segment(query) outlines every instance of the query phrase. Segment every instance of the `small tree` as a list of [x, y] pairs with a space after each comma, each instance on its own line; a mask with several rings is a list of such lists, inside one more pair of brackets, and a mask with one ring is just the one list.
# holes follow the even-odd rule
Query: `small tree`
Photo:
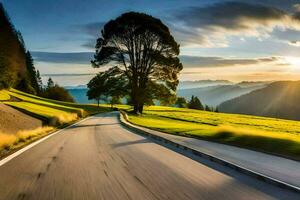
[[43, 85], [42, 78], [41, 78], [39, 70], [37, 70], [36, 73], [37, 80], [39, 91], [38, 89], [39, 93], [37, 94], [41, 94], [43, 91]]
[[216, 107], [215, 112], [218, 113], [219, 111], [218, 107]]
[[204, 110], [204, 108], [201, 102], [198, 98], [199, 97], [193, 96], [192, 95], [191, 99], [188, 104], [188, 108], [192, 109], [203, 110]]
[[106, 91], [107, 89], [104, 84], [105, 80], [105, 79], [102, 73], [100, 73], [92, 79], [90, 81], [87, 85], [88, 89], [87, 94], [89, 100], [95, 99], [97, 101], [98, 109], [99, 107], [100, 100], [106, 100]]
[[50, 76], [47, 82], [47, 89], [50, 88], [54, 87], [55, 84], [54, 83], [51, 77]]
[[118, 96], [112, 96], [110, 99], [111, 108], [113, 109], [114, 105], [117, 104], [121, 104], [121, 98]]
[[53, 84], [55, 85], [48, 87], [42, 92], [41, 96], [42, 96], [46, 98], [62, 101], [70, 102], [74, 102], [74, 100], [73, 98], [65, 88], [61, 87], [57, 84]]
[[187, 102], [185, 98], [183, 97], [178, 97], [176, 101], [175, 105], [180, 108], [186, 108], [187, 106]]
[[87, 95], [89, 99], [96, 99], [98, 102], [98, 107], [99, 105], [99, 100], [104, 99], [109, 99], [110, 96], [110, 102], [112, 102], [112, 105], [119, 99], [126, 94], [127, 87], [126, 89], [126, 87], [128, 84], [126, 79], [124, 79], [124, 76], [119, 74], [119, 69], [117, 68], [111, 68], [110, 70], [103, 72], [98, 73], [87, 85], [88, 87]]
[[207, 105], [205, 105], [205, 111], [212, 111], [214, 109], [212, 109]]

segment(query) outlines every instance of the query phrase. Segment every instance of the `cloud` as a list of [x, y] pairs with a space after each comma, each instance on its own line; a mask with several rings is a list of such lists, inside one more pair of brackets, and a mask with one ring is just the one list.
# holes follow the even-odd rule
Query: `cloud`
[[[280, 65], [285, 64], [280, 57], [273, 57], [253, 58], [249, 59], [231, 58], [215, 57], [211, 57], [189, 56], [183, 55], [179, 57], [185, 68], [218, 67], [244, 66], [244, 65], [267, 64], [273, 64]], [[67, 53], [45, 52], [37, 52], [33, 51], [32, 54], [35, 61], [39, 62], [52, 63], [57, 64], [55, 63], [68, 64], [84, 64], [89, 65], [93, 57], [94, 53], [92, 52], [83, 52]], [[87, 73], [82, 73], [85, 75]]]
[[86, 48], [89, 49], [95, 49], [95, 46], [97, 38], [100, 37], [101, 31], [105, 24], [105, 22], [91, 22], [93, 23], [82, 24], [72, 25], [71, 27], [72, 31], [80, 32], [81, 33], [85, 34], [85, 41], [81, 46]]
[[90, 52], [86, 52], [70, 53], [66, 53], [46, 52], [38, 52], [34, 51], [32, 52], [31, 52], [34, 59], [39, 62], [57, 63], [61, 63], [80, 64], [90, 64], [91, 59], [92, 60], [94, 53]]
[[292, 46], [300, 47], [300, 41], [299, 41], [293, 40], [295, 41], [289, 41], [289, 43], [288, 44]]
[[93, 22], [95, 23], [90, 23], [80, 26], [87, 34], [93, 37], [99, 37], [101, 33], [101, 31], [105, 24], [105, 22]]
[[296, 12], [300, 12], [300, 4], [294, 4], [293, 7]]
[[289, 29], [294, 30], [300, 30], [300, 14], [297, 10], [292, 14], [274, 7], [260, 4], [253, 4], [241, 2], [224, 2], [220, 3], [211, 4], [205, 7], [190, 7], [175, 11], [171, 20], [172, 27], [181, 27], [174, 30], [175, 34], [181, 40], [188, 37], [188, 40], [182, 41], [186, 44], [194, 43], [205, 47], [226, 46], [228, 36], [243, 36], [263, 38], [268, 37], [275, 28], [283, 30]]
[[41, 76], [54, 77], [61, 77], [76, 76], [87, 76], [94, 75], [94, 73], [57, 73], [59, 74], [55, 73], [50, 73], [52, 74], [41, 74]]
[[284, 61], [284, 60], [279, 57], [267, 57], [259, 58], [245, 59], [233, 58], [213, 57], [208, 57], [188, 56], [180, 56], [181, 61], [183, 64], [185, 69], [186, 68], [202, 68], [223, 67], [229, 67], [240, 66], [259, 65], [263, 64], [268, 65], [287, 65]]
[[279, 40], [279, 41], [292, 46], [299, 46], [300, 38], [300, 31], [288, 29], [284, 31], [282, 30], [275, 30], [272, 35], [275, 39]]

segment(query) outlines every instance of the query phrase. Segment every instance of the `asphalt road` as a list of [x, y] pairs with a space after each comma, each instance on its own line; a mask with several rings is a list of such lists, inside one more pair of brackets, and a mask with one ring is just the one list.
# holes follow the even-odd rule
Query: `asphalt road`
[[107, 113], [92, 117], [85, 121], [65, 130], [42, 142], [0, 167], [0, 199], [6, 200], [15, 199], [36, 199], [40, 200], [57, 199], [73, 200], [78, 199], [105, 199], [109, 200], [118, 199], [122, 200], [131, 199], [143, 200], [150, 199], [210, 199], [214, 200], [221, 199], [299, 199], [299, 194], [290, 191], [284, 190], [239, 173], [222, 166], [217, 166], [206, 161], [194, 160], [181, 154], [183, 152], [176, 152], [158, 144], [151, 140], [138, 135], [127, 130], [120, 125], [116, 113]]

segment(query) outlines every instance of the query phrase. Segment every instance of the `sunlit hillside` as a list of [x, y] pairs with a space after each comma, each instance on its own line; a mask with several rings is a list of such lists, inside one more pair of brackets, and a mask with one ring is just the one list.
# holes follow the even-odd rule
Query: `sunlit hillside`
[[249, 93], [225, 102], [220, 105], [219, 108], [222, 112], [244, 114], [248, 114], [253, 115], [280, 118], [285, 119], [300, 120], [300, 81], [278, 81], [280, 82], [275, 82], [262, 89], [255, 90]]
[[75, 120], [88, 115], [109, 110], [108, 106], [102, 106], [99, 108], [95, 105], [90, 104], [90, 105], [70, 103], [47, 99], [33, 95], [28, 94], [14, 89], [8, 90], [2, 90], [0, 93], [0, 98], [4, 104], [11, 106], [23, 112], [40, 119], [44, 121], [45, 123], [53, 125], [68, 123]]
[[191, 109], [165, 107], [159, 106], [152, 106], [146, 108], [143, 116], [129, 115], [130, 122], [138, 125], [172, 134], [188, 136], [234, 145], [286, 156], [290, 156], [297, 159], [300, 159], [300, 121], [285, 120], [245, 115], [217, 113], [213, 112], [200, 111]]

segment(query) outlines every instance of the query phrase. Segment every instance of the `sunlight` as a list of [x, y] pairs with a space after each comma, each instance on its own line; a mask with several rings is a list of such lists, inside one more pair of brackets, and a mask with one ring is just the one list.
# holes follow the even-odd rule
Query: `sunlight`
[[300, 57], [285, 57], [286, 60], [293, 68], [300, 69]]

